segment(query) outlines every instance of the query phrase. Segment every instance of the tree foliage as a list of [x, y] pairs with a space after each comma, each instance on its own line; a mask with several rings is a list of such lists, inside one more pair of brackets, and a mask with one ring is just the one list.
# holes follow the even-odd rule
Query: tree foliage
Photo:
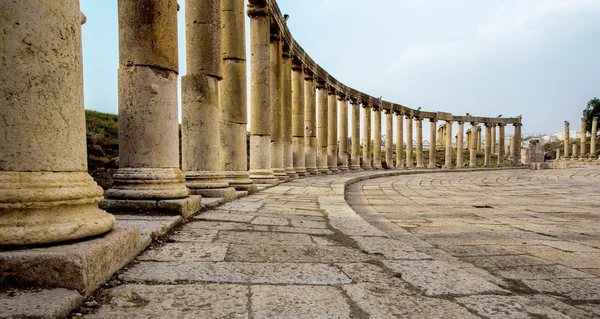
[[590, 132], [591, 134], [592, 128], [592, 121], [593, 117], [600, 117], [600, 100], [596, 97], [588, 101], [586, 108], [583, 111], [583, 116], [586, 120], [586, 132]]

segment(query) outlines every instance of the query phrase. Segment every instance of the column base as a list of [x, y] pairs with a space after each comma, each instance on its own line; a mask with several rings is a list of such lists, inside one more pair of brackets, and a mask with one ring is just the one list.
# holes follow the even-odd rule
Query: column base
[[247, 191], [249, 195], [257, 192], [257, 188], [249, 177], [248, 171], [224, 171], [223, 173], [227, 182], [228, 182], [230, 186], [235, 188], [238, 191]]
[[282, 182], [286, 182], [290, 180], [291, 179], [287, 174], [284, 168], [272, 168], [274, 176], [280, 181]]
[[332, 174], [337, 174], [341, 173], [341, 172], [337, 166], [331, 166], [330, 165], [329, 170], [331, 173]]
[[363, 169], [358, 165], [352, 165], [348, 168], [352, 171], [363, 171]]
[[312, 176], [320, 175], [319, 169], [315, 166], [316, 167], [308, 167], [306, 168], [307, 172], [308, 173]]
[[299, 178], [299, 175], [298, 175], [293, 167], [286, 167], [286, 173], [290, 178], [291, 179], [295, 179]]
[[224, 173], [219, 171], [185, 171], [186, 181], [186, 185], [190, 190], [192, 194], [212, 198], [225, 198], [225, 200], [234, 200], [237, 196], [234, 187], [230, 187], [228, 182], [226, 180]]
[[202, 209], [202, 197], [197, 195], [191, 195], [182, 199], [152, 200], [154, 199], [105, 199], [100, 203], [100, 207], [105, 210], [116, 214], [124, 214], [128, 213], [137, 214], [180, 215], [186, 218], [198, 214]]
[[320, 166], [322, 167], [318, 167], [318, 169], [322, 176], [323, 175], [330, 175], [333, 173], [328, 169], [330, 168], [326, 167]]
[[254, 184], [258, 184], [275, 185], [280, 183], [279, 179], [274, 176], [272, 170], [270, 169], [252, 169], [249, 171], [250, 177]]
[[305, 177], [310, 176], [310, 173], [305, 169], [307, 168], [301, 167], [296, 167], [294, 168], [296, 173], [299, 177]]
[[339, 168], [343, 174], [344, 173], [350, 172], [350, 168], [347, 166], [340, 166]]
[[190, 190], [185, 186], [185, 176], [179, 168], [119, 168], [113, 176], [114, 186], [105, 192], [106, 198], [123, 199], [170, 199], [185, 198], [190, 194]]
[[98, 204], [101, 200], [103, 192], [87, 172], [19, 172], [1, 171], [0, 178], [0, 246], [28, 245], [54, 243], [85, 238], [102, 234], [112, 229], [115, 223], [115, 217], [98, 208]]

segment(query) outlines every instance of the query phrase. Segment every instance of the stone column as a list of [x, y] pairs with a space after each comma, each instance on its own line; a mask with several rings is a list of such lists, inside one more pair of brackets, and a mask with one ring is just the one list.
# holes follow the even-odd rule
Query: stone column
[[445, 168], [449, 169], [453, 167], [452, 162], [452, 153], [453, 149], [452, 144], [452, 136], [453, 138], [452, 129], [452, 121], [446, 121], [445, 127], [446, 139], [444, 145], [445, 143]]
[[522, 124], [520, 123], [515, 123], [514, 126], [515, 135], [514, 138], [514, 144], [513, 165], [516, 166], [520, 166], [521, 164], [521, 144], [522, 140], [521, 135], [521, 130]]
[[[185, 4], [186, 42], [186, 56], [187, 74], [182, 79], [182, 168], [186, 177], [186, 184], [193, 194], [208, 197], [219, 197], [228, 200], [236, 198], [235, 188], [229, 186], [224, 174], [221, 170], [220, 145], [220, 119], [219, 82], [222, 77], [221, 70], [222, 53], [221, 48], [221, 0], [209, 0], [200, 4], [198, 0], [186, 0]], [[210, 39], [212, 45], [205, 46], [206, 39]]]
[[289, 54], [289, 47], [284, 44], [283, 49], [283, 64], [282, 81], [283, 85], [282, 94], [282, 133], [284, 166], [287, 174], [290, 178], [294, 179], [299, 177], [294, 168], [293, 161], [292, 122], [293, 124], [292, 115], [292, 81], [291, 77], [292, 73], [292, 60]]
[[457, 145], [457, 156], [456, 167], [460, 168], [464, 167], [464, 123], [459, 121], [458, 124], [458, 131], [456, 143]]
[[[103, 201], [102, 206], [113, 211], [155, 209], [158, 205], [157, 201], [164, 199], [185, 199], [191, 192], [185, 185], [185, 177], [180, 168], [179, 155], [177, 80], [178, 73], [177, 30], [177, 0], [156, 1], [152, 3], [153, 10], [147, 10], [144, 0], [120, 0], [118, 4], [119, 26], [119, 66], [118, 73], [119, 95], [119, 169], [113, 176], [115, 186], [104, 193], [110, 200]], [[214, 99], [212, 92], [207, 94], [207, 99]], [[220, 158], [216, 157], [211, 160], [219, 162]], [[216, 79], [210, 85], [217, 85]]]
[[482, 128], [479, 126], [477, 126], [476, 143], [476, 148], [477, 152], [481, 152], [482, 136]]
[[422, 119], [420, 118], [415, 118], [416, 124], [416, 160], [417, 162], [416, 167], [419, 168], [424, 168], [423, 149], [422, 128]]
[[0, 246], [44, 244], [80, 239], [102, 234], [110, 230], [115, 223], [115, 218], [97, 207], [104, 193], [87, 172], [86, 129], [83, 102], [83, 86], [81, 26], [85, 19], [80, 10], [78, 0], [62, 1], [23, 1], [0, 1], [0, 26], [3, 30], [0, 52], [0, 98], [0, 131], [4, 138], [0, 145]]
[[572, 146], [572, 152], [573, 156], [571, 156], [571, 161], [576, 161], [577, 159], [576, 154], [578, 154], [578, 144], [576, 143], [575, 142]]
[[413, 123], [412, 116], [408, 114], [406, 116], [406, 144], [407, 142], [406, 149], [406, 167], [409, 168], [413, 168], [414, 163], [413, 162]]
[[404, 120], [404, 115], [401, 113], [395, 113], [396, 121], [396, 168], [404, 168], [404, 125], [403, 126]]
[[305, 81], [304, 85], [305, 107], [305, 115], [304, 119], [305, 123], [305, 161], [307, 173], [313, 175], [318, 175], [320, 174], [317, 167], [317, 140], [316, 96], [316, 82], [311, 72], [305, 69]]
[[586, 119], [581, 117], [580, 141], [580, 153], [579, 160], [582, 161], [586, 160], [588, 156], [588, 154], [586, 150], [586, 144], [587, 140], [586, 135]]
[[270, 55], [270, 81], [271, 127], [271, 166], [274, 176], [283, 182], [291, 180], [285, 169], [284, 163], [282, 129], [283, 121], [283, 102], [282, 98], [283, 92], [283, 60], [282, 44], [280, 38], [280, 34], [279, 30], [272, 30], [271, 34]]
[[222, 78], [219, 89], [220, 109], [220, 154], [221, 168], [229, 185], [234, 187], [238, 190], [252, 193], [256, 192], [256, 187], [249, 178], [247, 159], [247, 138], [246, 134], [247, 116], [247, 86], [246, 61], [245, 16], [244, 0], [221, 0], [222, 24], [221, 34], [222, 42]]
[[371, 152], [370, 147], [371, 143], [371, 106], [367, 103], [363, 102], [363, 120], [364, 124], [363, 133], [363, 162], [362, 166], [364, 170], [372, 170], [373, 168], [371, 162]]
[[317, 85], [318, 93], [318, 131], [317, 135], [318, 139], [318, 169], [321, 174], [331, 174], [328, 165], [327, 149], [328, 147], [328, 101], [327, 88], [325, 82], [319, 80]]
[[590, 143], [590, 154], [589, 159], [592, 160], [597, 160], [596, 149], [596, 137], [598, 126], [598, 117], [593, 117], [591, 134]]
[[392, 111], [388, 109], [389, 110], [385, 110], [386, 118], [386, 142], [385, 146], [386, 152], [386, 164], [388, 169], [392, 169], [395, 167], [393, 163], [393, 115]]
[[484, 166], [487, 167], [491, 167], [492, 142], [492, 124], [490, 123], [484, 123], [486, 129], [485, 142], [485, 147], [484, 151], [485, 153], [484, 162]]
[[250, 138], [250, 179], [257, 184], [279, 184], [279, 179], [274, 176], [271, 166], [271, 126], [270, 119], [271, 115], [270, 96], [270, 19], [266, 1], [262, 0], [254, 0], [248, 7], [247, 13], [250, 18], [250, 50], [251, 54], [250, 63], [251, 75], [250, 98], [251, 117]]
[[437, 129], [437, 120], [432, 118], [429, 119], [430, 125], [430, 140], [429, 159], [428, 168], [435, 168], [437, 167], [436, 163], [437, 159], [437, 153], [436, 149], [437, 145], [436, 137]]
[[491, 152], [492, 154], [496, 154], [497, 153], [496, 146], [497, 141], [496, 136], [496, 128], [497, 124], [492, 124], [491, 133], [491, 141], [492, 139], [491, 148]]
[[339, 143], [340, 147], [339, 154], [339, 160], [342, 164], [338, 168], [343, 172], [349, 172], [350, 170], [348, 164], [348, 101], [344, 95], [339, 95], [340, 104], [339, 133], [340, 139]]
[[567, 121], [565, 121], [564, 124], [564, 152], [563, 159], [568, 160], [569, 158], [569, 152], [570, 132], [569, 127], [570, 123]]
[[561, 157], [561, 153], [560, 155], [561, 150], [562, 149], [558, 148], [556, 150], [556, 160], [559, 160]]
[[470, 136], [470, 140], [471, 144], [469, 145], [470, 153], [470, 160], [469, 167], [477, 167], [476, 161], [477, 149], [476, 142], [477, 144], [477, 137], [478, 125], [476, 122], [472, 122], [470, 132], [471, 132]]
[[505, 158], [505, 125], [503, 124], [498, 124], [499, 129], [499, 133], [498, 156], [498, 167], [502, 167], [506, 164], [504, 164]]
[[338, 122], [337, 109], [338, 109], [337, 102], [337, 97], [336, 92], [333, 88], [329, 88], [328, 93], [328, 146], [327, 150], [328, 158], [328, 166], [332, 174], [336, 174], [340, 172], [338, 168], [338, 156], [337, 152], [338, 144], [338, 135], [337, 126]]
[[360, 102], [355, 99], [351, 100], [352, 108], [352, 139], [351, 162], [350, 169], [353, 171], [361, 171], [362, 169], [360, 166]]
[[304, 97], [304, 79], [302, 62], [298, 60], [293, 60], [292, 75], [292, 129], [293, 151], [293, 157], [294, 169], [299, 176], [309, 176], [305, 166], [305, 144]]
[[467, 136], [467, 149], [470, 150], [473, 144], [471, 139], [472, 137], [472, 129], [469, 129], [466, 134]]
[[382, 118], [381, 107], [379, 106], [374, 108], [373, 107], [374, 113], [374, 133], [373, 156], [373, 168], [377, 170], [382, 169], [381, 160], [382, 135], [382, 129], [381, 131], [382, 123]]

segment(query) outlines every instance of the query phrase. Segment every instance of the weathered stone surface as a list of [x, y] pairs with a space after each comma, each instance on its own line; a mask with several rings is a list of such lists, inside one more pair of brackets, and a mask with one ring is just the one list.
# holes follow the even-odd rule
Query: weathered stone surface
[[394, 273], [374, 264], [366, 263], [340, 263], [335, 265], [351, 278], [354, 283], [372, 283], [382, 287], [393, 287], [398, 294], [416, 294], [414, 289], [411, 290], [409, 285], [404, 281], [394, 275]]
[[88, 318], [192, 318], [248, 318], [247, 306], [248, 302], [248, 287], [239, 285], [206, 284], [200, 285], [196, 284], [184, 285], [146, 285], [129, 284], [107, 290], [101, 294], [108, 300], [108, 304], [102, 307], [95, 313], [84, 316]]
[[250, 224], [263, 225], [280, 226], [284, 226], [289, 225], [289, 221], [286, 219], [282, 218], [264, 217], [261, 216], [254, 218]]
[[190, 228], [186, 228], [174, 232], [170, 237], [170, 239], [180, 242], [210, 242], [214, 240], [217, 236], [218, 230], [214, 229]]
[[492, 273], [505, 278], [522, 280], [523, 279], [544, 279], [567, 278], [594, 278], [594, 276], [577, 270], [571, 269], [561, 265], [536, 265], [532, 266], [527, 266], [513, 267], [495, 270], [492, 270]]
[[148, 261], [220, 261], [224, 260], [228, 245], [229, 244], [215, 243], [202, 243], [194, 242], [192, 243], [172, 243], [156, 249], [148, 250], [138, 256], [137, 260]]
[[282, 318], [304, 318], [308, 319], [317, 318], [350, 318], [350, 306], [338, 288], [334, 287], [312, 286], [251, 286], [252, 317], [258, 319], [271, 318], [275, 319]]
[[77, 307], [82, 301], [83, 297], [76, 291], [60, 288], [58, 289], [36, 291], [22, 291], [9, 294], [4, 292], [0, 293], [0, 318], [41, 318], [48, 319], [61, 318], [67, 316], [73, 308]]
[[294, 263], [256, 263], [234, 262], [219, 262], [215, 263], [205, 262], [143, 262], [126, 271], [121, 277], [124, 281], [135, 282], [169, 283], [186, 282], [211, 282], [257, 284], [296, 284], [319, 285], [337, 285], [349, 283], [350, 279], [337, 268], [324, 264]]
[[302, 233], [314, 235], [332, 235], [335, 233], [334, 232], [328, 229], [324, 229], [304, 228], [295, 227], [279, 226], [275, 226], [270, 228], [272, 229], [272, 230], [277, 232], [292, 233]]
[[388, 259], [408, 259], [412, 260], [425, 259], [432, 259], [431, 256], [418, 252], [412, 247], [393, 239], [381, 237], [364, 237], [354, 236], [353, 238], [358, 244], [360, 248], [369, 253], [376, 253], [383, 254]]
[[478, 267], [489, 268], [518, 267], [519, 266], [542, 265], [546, 265], [554, 263], [553, 262], [539, 258], [526, 255], [509, 255], [507, 256], [495, 256], [473, 257], [464, 257], [460, 259], [462, 260], [471, 263]]
[[304, 234], [280, 233], [251, 232], [231, 231], [220, 231], [217, 237], [216, 241], [226, 243], [238, 244], [269, 245], [312, 245], [313, 243], [308, 235]]
[[217, 210], [215, 211], [208, 211], [201, 214], [195, 217], [194, 220], [208, 220], [219, 221], [240, 222], [250, 222], [254, 217], [254, 216], [242, 213], [238, 213], [230, 211], [225, 211]]
[[[546, 297], [548, 299], [540, 298], [532, 298], [516, 296], [482, 295], [457, 298], [456, 301], [477, 312], [477, 314], [486, 318], [494, 319], [507, 318], [537, 318], [541, 317], [550, 318], [571, 318], [570, 315], [581, 315], [581, 311], [567, 305], [557, 300]], [[563, 312], [553, 309], [557, 304], [561, 304], [560, 307], [567, 310]]]
[[264, 262], [317, 262], [322, 263], [379, 260], [382, 256], [365, 254], [354, 248], [335, 246], [301, 245], [295, 245], [291, 244], [285, 245], [241, 245], [231, 244], [227, 253], [226, 260], [231, 261]]
[[600, 278], [586, 278], [582, 279], [561, 279], [539, 280], [523, 280], [523, 283], [530, 288], [539, 292], [555, 294], [565, 296], [573, 300], [600, 300]]

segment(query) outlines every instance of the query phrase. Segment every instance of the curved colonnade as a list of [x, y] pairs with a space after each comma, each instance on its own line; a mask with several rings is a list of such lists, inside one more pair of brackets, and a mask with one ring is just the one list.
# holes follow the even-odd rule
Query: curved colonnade
[[[464, 123], [472, 123], [467, 136], [470, 151], [470, 165], [475, 166], [477, 149], [481, 147], [481, 123], [486, 126], [485, 166], [491, 166], [491, 155], [495, 148], [495, 127], [499, 126], [498, 166], [505, 164], [504, 128], [514, 124], [516, 134], [510, 150], [515, 166], [520, 164], [521, 118], [496, 118], [455, 115], [443, 112], [427, 112], [379, 99], [344, 85], [320, 67], [293, 38], [275, 0], [250, 0], [247, 9], [244, 0], [185, 0], [187, 74], [182, 79], [182, 130], [181, 163], [179, 158], [177, 77], [178, 73], [177, 0], [119, 0], [119, 123], [120, 167], [114, 175], [115, 186], [107, 191], [100, 207], [112, 212], [166, 212], [189, 216], [199, 211], [201, 196], [235, 198], [237, 191], [255, 192], [257, 184], [276, 184], [296, 177], [381, 168], [382, 122], [385, 117], [387, 141], [385, 159], [389, 166], [394, 159], [391, 138], [396, 137], [395, 168], [413, 168], [413, 124], [416, 128], [416, 168], [424, 167], [422, 128], [424, 119], [429, 119], [433, 149], [436, 145], [437, 121], [445, 121], [439, 139], [445, 150], [446, 169], [452, 167], [452, 123], [458, 122], [456, 165], [462, 167]], [[0, 109], [0, 130], [6, 142], [0, 143], [0, 246], [44, 244], [91, 237], [107, 232], [116, 223], [113, 216], [98, 208], [103, 193], [87, 173], [83, 97], [81, 26], [87, 18], [79, 10], [79, 0], [47, 1], [25, 0], [0, 4], [0, 12], [7, 13], [0, 21], [5, 32], [4, 42], [11, 44], [1, 51], [0, 91], [6, 101]], [[250, 89], [246, 88], [245, 13], [250, 17]], [[250, 168], [246, 146], [247, 94], [250, 94]], [[360, 156], [360, 109], [363, 108], [362, 162]], [[436, 167], [435, 151], [431, 154], [427, 166]], [[374, 142], [371, 150], [371, 125], [373, 121]], [[352, 128], [346, 127], [351, 113]], [[349, 129], [353, 139], [348, 146]], [[392, 131], [395, 117], [396, 131]]]

